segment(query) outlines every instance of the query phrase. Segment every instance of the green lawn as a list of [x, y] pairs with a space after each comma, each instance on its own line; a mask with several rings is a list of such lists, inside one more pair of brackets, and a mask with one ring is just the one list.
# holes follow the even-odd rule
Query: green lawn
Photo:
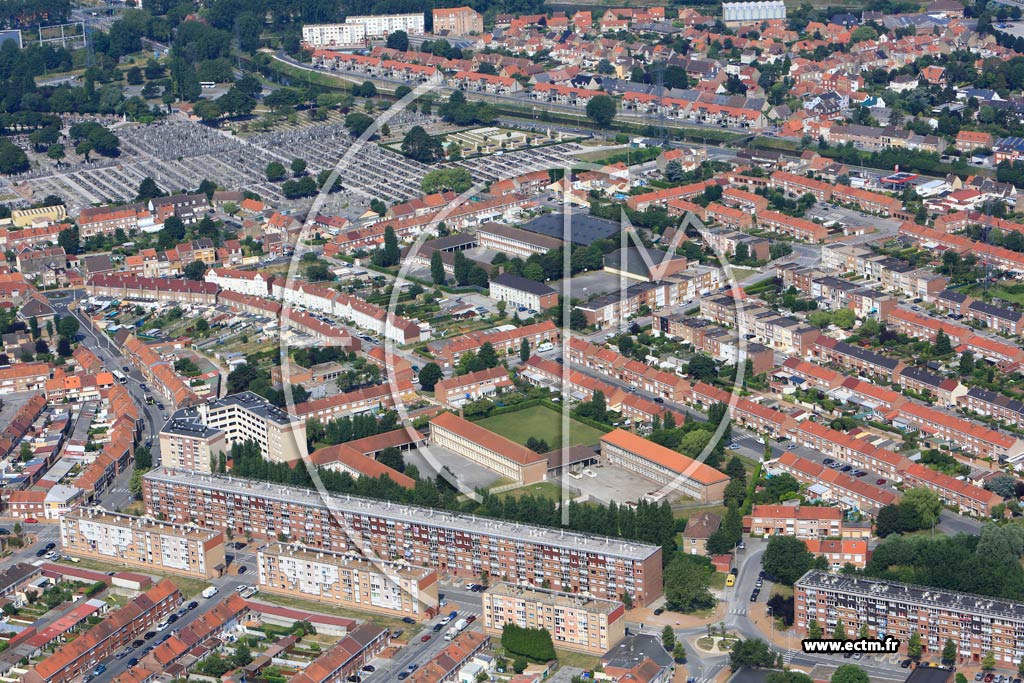
[[497, 495], [503, 499], [509, 497], [517, 498], [528, 495], [533, 496], [537, 496], [550, 499], [556, 502], [561, 502], [561, 487], [556, 483], [548, 481], [544, 481], [503, 492]]
[[[562, 441], [561, 429], [562, 423], [562, 414], [541, 405], [536, 405], [528, 408], [483, 419], [478, 424], [513, 441], [524, 444], [531, 436], [546, 441], [552, 449], [560, 448]], [[570, 445], [596, 445], [603, 434], [600, 430], [574, 420], [570, 419]]]

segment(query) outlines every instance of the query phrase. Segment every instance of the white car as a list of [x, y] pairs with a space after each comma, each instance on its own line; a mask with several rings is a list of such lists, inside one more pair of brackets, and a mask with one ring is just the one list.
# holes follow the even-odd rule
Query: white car
[[162, 631], [166, 629], [170, 624], [170, 622], [165, 619], [166, 620], [164, 620], [157, 624], [156, 628], [158, 631]]

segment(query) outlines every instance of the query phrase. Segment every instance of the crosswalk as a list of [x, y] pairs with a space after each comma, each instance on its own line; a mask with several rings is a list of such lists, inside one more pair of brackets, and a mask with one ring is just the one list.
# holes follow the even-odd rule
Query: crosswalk
[[797, 651], [791, 650], [785, 650], [782, 654], [784, 664], [790, 664], [794, 657]]
[[746, 607], [731, 607], [728, 613], [731, 615], [746, 615], [748, 611]]

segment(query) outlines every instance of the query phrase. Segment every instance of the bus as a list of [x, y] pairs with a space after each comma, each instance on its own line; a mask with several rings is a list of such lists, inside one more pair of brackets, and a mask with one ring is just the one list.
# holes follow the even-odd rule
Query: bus
[[112, 370], [112, 374], [117, 381], [122, 384], [127, 384], [128, 379], [126, 375], [121, 371], [116, 369]]

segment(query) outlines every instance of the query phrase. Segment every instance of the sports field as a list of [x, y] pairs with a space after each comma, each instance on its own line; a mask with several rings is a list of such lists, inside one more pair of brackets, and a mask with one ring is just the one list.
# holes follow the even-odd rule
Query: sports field
[[[536, 405], [528, 408], [482, 419], [478, 424], [513, 441], [523, 444], [531, 437], [546, 441], [553, 450], [562, 446], [561, 423], [562, 417], [560, 413], [542, 405]], [[570, 419], [570, 445], [596, 445], [602, 435], [601, 431], [583, 423]]]

